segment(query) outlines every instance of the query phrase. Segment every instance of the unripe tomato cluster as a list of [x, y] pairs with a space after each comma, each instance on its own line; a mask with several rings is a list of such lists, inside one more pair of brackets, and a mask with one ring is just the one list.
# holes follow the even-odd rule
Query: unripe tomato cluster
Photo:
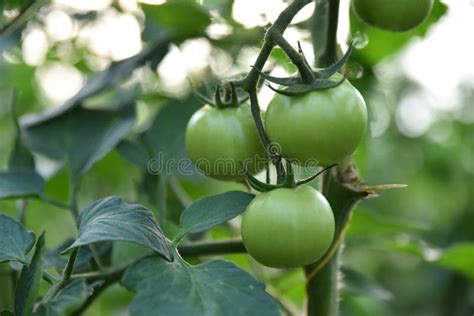
[[[265, 115], [265, 123], [266, 131], [271, 141], [279, 145], [283, 157], [301, 165], [313, 160], [324, 166], [338, 162], [351, 155], [360, 143], [365, 133], [367, 124], [367, 112], [364, 100], [357, 90], [347, 81], [335, 88], [315, 91], [296, 97], [290, 97], [277, 94], [271, 102]], [[309, 186], [301, 186], [294, 188], [280, 188], [257, 195], [247, 208], [242, 219], [242, 236], [245, 247], [251, 256], [263, 265], [279, 268], [297, 267], [309, 264], [321, 258], [331, 245], [335, 230], [335, 220], [330, 205], [321, 193]], [[189, 154], [196, 164], [197, 168], [207, 175], [222, 180], [241, 180], [244, 175], [243, 169], [245, 164], [248, 172], [254, 174], [260, 171], [263, 165], [257, 162], [264, 157], [263, 149], [248, 104], [236, 107], [224, 108], [214, 108], [205, 106], [195, 113], [188, 124], [186, 132], [186, 146]], [[219, 161], [230, 161], [232, 165], [220, 165]]]
[[[364, 100], [358, 91], [347, 81], [334, 88], [314, 91], [298, 96], [293, 97], [277, 94], [270, 103], [264, 118], [266, 131], [271, 141], [279, 145], [282, 157], [303, 166], [312, 161], [324, 166], [340, 162], [352, 154], [360, 143], [366, 131], [367, 123], [367, 110]], [[335, 231], [335, 222], [333, 212], [326, 198], [311, 186], [303, 185], [295, 187], [274, 189], [268, 192], [258, 194], [248, 206], [243, 216], [241, 228], [244, 245], [251, 256], [263, 265], [278, 268], [300, 267], [315, 262], [323, 256], [331, 245]], [[245, 174], [243, 171], [244, 165], [251, 174], [258, 173], [266, 165], [257, 162], [265, 157], [248, 103], [237, 107], [223, 108], [215, 108], [205, 106], [195, 113], [188, 124], [186, 132], [186, 145], [188, 153], [200, 171], [209, 176], [223, 180], [242, 180]], [[218, 163], [223, 160], [234, 163], [234, 168], [225, 168]]]

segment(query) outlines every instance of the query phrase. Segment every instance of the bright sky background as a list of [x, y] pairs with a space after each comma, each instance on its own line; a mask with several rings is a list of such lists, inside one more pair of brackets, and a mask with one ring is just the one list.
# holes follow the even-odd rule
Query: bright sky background
[[[85, 82], [84, 76], [67, 61], [74, 58], [72, 49], [65, 44], [63, 61], [45, 64], [45, 56], [49, 46], [57, 42], [65, 42], [75, 37], [80, 45], [94, 54], [87, 62], [97, 70], [104, 69], [112, 61], [116, 61], [132, 56], [141, 50], [140, 32], [142, 27], [139, 21], [141, 13], [135, 0], [119, 0], [125, 14], [110, 8], [111, 0], [53, 0], [54, 9], [47, 13], [44, 28], [32, 24], [24, 35], [22, 50], [25, 62], [38, 67], [37, 80], [46, 98], [54, 104], [60, 104], [78, 91]], [[398, 59], [390, 63], [398, 63], [409, 78], [420, 84], [422, 89], [404, 97], [396, 113], [396, 122], [401, 131], [409, 136], [416, 137], [426, 132], [439, 114], [456, 110], [459, 84], [469, 82], [474, 86], [474, 42], [471, 37], [474, 26], [474, 0], [443, 0], [449, 7], [449, 11], [442, 21], [432, 28], [425, 39], [415, 39]], [[214, 48], [204, 38], [185, 42], [179, 47], [174, 47], [159, 67], [158, 72], [164, 84], [163, 89], [180, 90], [189, 89], [186, 78], [209, 66], [218, 74], [225, 75], [245, 71], [254, 61], [258, 50], [252, 49], [246, 50], [237, 62], [240, 66], [232, 65], [230, 57], [224, 52]], [[287, 5], [283, 0], [235, 0], [233, 11], [234, 18], [249, 28], [272, 22]], [[90, 10], [100, 11], [101, 19], [83, 29], [66, 13], [77, 12], [86, 12]], [[348, 20], [349, 0], [341, 0], [340, 26], [338, 36], [339, 42], [345, 43], [348, 32]], [[304, 38], [308, 36], [291, 27], [285, 33], [285, 37], [292, 43], [302, 40], [303, 48], [311, 60], [311, 44]], [[210, 36], [219, 37], [229, 32], [229, 27], [215, 22], [208, 30]], [[295, 19], [296, 23], [309, 17], [313, 9], [313, 5], [308, 5]], [[270, 89], [263, 89], [261, 95], [261, 103], [265, 108], [272, 96]], [[381, 134], [385, 128], [379, 124], [374, 134]], [[164, 0], [147, 0], [146, 3], [160, 3]], [[282, 69], [275, 69], [276, 74], [282, 73]], [[379, 72], [383, 73], [384, 65]]]

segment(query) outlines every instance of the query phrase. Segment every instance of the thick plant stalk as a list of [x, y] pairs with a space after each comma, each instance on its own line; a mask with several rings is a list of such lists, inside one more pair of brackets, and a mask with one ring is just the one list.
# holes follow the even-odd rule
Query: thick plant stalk
[[339, 247], [329, 261], [310, 281], [307, 285], [307, 290], [308, 300], [311, 300], [308, 305], [307, 315], [322, 315], [333, 316], [338, 314], [339, 272], [341, 248]]
[[339, 307], [339, 290], [340, 286], [339, 277], [339, 273], [341, 248], [348, 225], [350, 221], [352, 209], [359, 200], [371, 195], [371, 193], [364, 190], [365, 186], [360, 179], [356, 168], [352, 162], [348, 162], [331, 172], [326, 173], [323, 179], [323, 187], [322, 191], [330, 203], [335, 216], [336, 226], [335, 236], [332, 245], [326, 254], [317, 262], [309, 266], [305, 267], [306, 279], [306, 287], [308, 298], [308, 305], [307, 310], [309, 316], [338, 316]]
[[[334, 172], [327, 172], [323, 177], [322, 192], [328, 200], [335, 214], [336, 222], [336, 227], [335, 240], [327, 254], [321, 260], [305, 268], [307, 280], [306, 289], [308, 302], [307, 311], [307, 316], [337, 316], [339, 311], [339, 283], [338, 278], [341, 252], [340, 245], [343, 239], [344, 231], [353, 203], [348, 203], [344, 206], [344, 196], [343, 192], [337, 193], [339, 185], [344, 186], [336, 182], [338, 170]], [[333, 63], [336, 59], [338, 17], [339, 9], [339, 0], [315, 0], [316, 4], [310, 25], [312, 37], [315, 59], [315, 63], [317, 67], [324, 67]]]

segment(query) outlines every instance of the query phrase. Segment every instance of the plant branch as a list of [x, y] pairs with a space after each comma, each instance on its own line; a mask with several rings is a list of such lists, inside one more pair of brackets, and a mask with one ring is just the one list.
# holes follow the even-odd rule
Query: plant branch
[[76, 316], [84, 315], [83, 314], [87, 309], [95, 300], [101, 293], [105, 291], [108, 287], [116, 282], [116, 281], [120, 279], [114, 280], [116, 279], [107, 280], [100, 284], [94, 288], [92, 294], [89, 296], [87, 298], [76, 310], [71, 313], [71, 315]]
[[206, 242], [198, 243], [194, 243], [178, 247], [178, 250], [182, 257], [187, 257], [201, 256], [222, 254], [241, 253], [246, 253], [246, 250], [241, 240], [226, 240], [228, 241], [223, 241], [204, 243]]
[[244, 90], [249, 91], [250, 87], [255, 87], [258, 81], [260, 75], [258, 70], [262, 70], [275, 45], [274, 41], [270, 38], [269, 34], [274, 33], [282, 34], [288, 26], [296, 14], [305, 6], [314, 0], [295, 0], [283, 11], [280, 14], [272, 26], [267, 31], [263, 45], [257, 58], [253, 66], [254, 66], [243, 80], [235, 83], [241, 86]]
[[56, 207], [70, 210], [71, 209], [71, 205], [64, 203], [60, 201], [54, 200], [44, 195], [40, 195], [39, 198], [42, 201]]
[[268, 158], [272, 161], [275, 166], [277, 170], [277, 182], [280, 183], [284, 181], [285, 176], [283, 166], [281, 162], [281, 157], [272, 145], [265, 131], [261, 117], [261, 112], [259, 107], [256, 87], [251, 87], [249, 91], [248, 91], [250, 99], [251, 108], [251, 112], [254, 119], [257, 130], [266, 152]]
[[295, 0], [283, 11], [280, 14], [272, 26], [267, 31], [265, 36], [263, 45], [252, 68], [244, 79], [234, 82], [235, 85], [240, 87], [249, 93], [252, 113], [259, 135], [268, 156], [276, 166], [278, 179], [278, 184], [284, 180], [284, 169], [281, 162], [281, 158], [277, 152], [271, 147], [270, 141], [264, 129], [257, 98], [257, 87], [260, 76], [260, 72], [264, 67], [275, 45], [277, 44], [274, 39], [277, 38], [277, 41], [282, 38], [284, 32], [294, 17], [303, 7], [312, 2], [312, 0]]
[[[224, 240], [226, 241], [193, 243], [186, 245], [178, 246], [178, 252], [184, 257], [191, 257], [209, 255], [227, 254], [236, 253], [246, 253], [246, 250], [241, 240]], [[112, 269], [107, 269], [100, 271], [96, 271], [77, 274], [71, 276], [72, 279], [83, 278], [90, 282], [102, 280], [113, 280], [118, 281], [129, 266]]]
[[274, 42], [283, 50], [290, 59], [293, 64], [297, 67], [300, 75], [301, 80], [305, 83], [311, 83], [314, 79], [314, 75], [312, 70], [307, 63], [302, 54], [295, 50], [288, 41], [284, 38], [282, 34], [277, 32], [272, 32], [268, 34]]
[[51, 288], [45, 296], [41, 302], [46, 303], [52, 300], [59, 292], [64, 286], [66, 286], [71, 278], [73, 269], [79, 249], [80, 248], [74, 248], [71, 253], [68, 261], [65, 268], [62, 273], [61, 278], [58, 283], [57, 283], [51, 287]]

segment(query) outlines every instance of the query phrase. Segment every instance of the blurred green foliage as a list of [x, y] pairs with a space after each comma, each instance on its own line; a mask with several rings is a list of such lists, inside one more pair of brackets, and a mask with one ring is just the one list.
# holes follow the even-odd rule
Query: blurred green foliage
[[[355, 155], [356, 162], [365, 180], [370, 184], [397, 183], [408, 184], [407, 188], [382, 193], [380, 198], [360, 202], [355, 212], [346, 239], [343, 257], [343, 277], [342, 316], [380, 315], [440, 316], [471, 315], [474, 311], [474, 132], [472, 111], [474, 87], [466, 84], [456, 106], [458, 113], [436, 112], [436, 120], [426, 132], [415, 137], [405, 135], [397, 124], [396, 112], [406, 94], [423, 88], [407, 79], [395, 63], [386, 63], [396, 59], [413, 39], [431, 35], [429, 30], [449, 9], [436, 0], [432, 15], [416, 30], [400, 35], [368, 28], [351, 13], [351, 34], [368, 41], [368, 45], [354, 52], [350, 63], [362, 74], [351, 79], [367, 100], [371, 117], [371, 132]], [[247, 71], [255, 52], [260, 46], [263, 29], [248, 29], [232, 17], [232, 1], [204, 1], [202, 8], [193, 1], [169, 1], [160, 9], [148, 5], [133, 10], [115, 1], [106, 9], [86, 12], [54, 3], [44, 5], [39, 13], [8, 39], [0, 38], [0, 103], [0, 170], [5, 170], [15, 143], [16, 131], [8, 102], [14, 87], [18, 92], [16, 107], [19, 116], [54, 110], [60, 106], [49, 98], [41, 83], [44, 66], [55, 62], [74, 66], [85, 77], [94, 78], [76, 99], [65, 101], [64, 106], [85, 105], [110, 109], [80, 109], [74, 111], [106, 112], [119, 103], [138, 99], [135, 125], [118, 147], [109, 151], [109, 143], [99, 148], [94, 160], [80, 165], [73, 176], [85, 171], [80, 181], [79, 204], [81, 210], [91, 202], [105, 196], [118, 195], [156, 211], [157, 176], [147, 173], [144, 156], [163, 145], [179, 158], [183, 148], [176, 148], [182, 141], [183, 128], [190, 114], [197, 106], [196, 101], [167, 101], [190, 93], [188, 88], [180, 86], [173, 91], [166, 87], [162, 72], [157, 68], [170, 47], [147, 54], [147, 48], [136, 58], [122, 64], [98, 53], [80, 41], [80, 31], [103, 19], [106, 11], [131, 16], [141, 25], [144, 47], [153, 47], [154, 40], [167, 32], [181, 34], [172, 47], [182, 48], [196, 38], [206, 41], [212, 48], [206, 65], [198, 71], [189, 70], [187, 76], [197, 83]], [[223, 257], [249, 270], [259, 279], [267, 281], [270, 293], [280, 298], [293, 311], [299, 312], [305, 303], [304, 275], [301, 270], [282, 271], [263, 268], [245, 255], [227, 255]], [[38, 235], [46, 230], [46, 248], [51, 249], [75, 234], [75, 226], [69, 212], [29, 198], [24, 224]], [[204, 195], [244, 189], [242, 184], [225, 183], [198, 176], [175, 175], [166, 188], [168, 215], [176, 223], [185, 203]], [[65, 166], [99, 142], [78, 138], [80, 153], [72, 152], [68, 158], [50, 157], [39, 149], [35, 155], [38, 171], [46, 178], [45, 195], [66, 203], [70, 190], [70, 174]], [[69, 39], [59, 41], [49, 38], [45, 60], [37, 64], [27, 63], [24, 57], [25, 35], [33, 29], [47, 31], [46, 17], [53, 9], [67, 13], [77, 29]], [[85, 315], [116, 315], [126, 310], [133, 294], [117, 284], [106, 290]], [[238, 226], [232, 222], [194, 237], [198, 239], [224, 239], [238, 235]], [[9, 266], [0, 263], [0, 311], [11, 302], [10, 291]], [[138, 247], [118, 243], [114, 246], [112, 258], [120, 262], [140, 257], [145, 251]], [[0, 28], [8, 24], [26, 3], [13, 1], [0, 2]], [[69, 141], [63, 130], [45, 126], [45, 138], [60, 147]], [[1, 200], [0, 213], [17, 216], [18, 203], [13, 200]], [[273, 53], [271, 64], [288, 69], [288, 60], [277, 50]], [[293, 29], [305, 32], [311, 23], [298, 23]], [[380, 76], [380, 69], [395, 72], [396, 76]], [[209, 32], [210, 25], [223, 31], [215, 34]], [[183, 111], [176, 106], [193, 103]], [[77, 125], [69, 131], [92, 127]], [[32, 138], [30, 147], [34, 149], [38, 142]], [[175, 229], [171, 224], [165, 229], [172, 233]]]

